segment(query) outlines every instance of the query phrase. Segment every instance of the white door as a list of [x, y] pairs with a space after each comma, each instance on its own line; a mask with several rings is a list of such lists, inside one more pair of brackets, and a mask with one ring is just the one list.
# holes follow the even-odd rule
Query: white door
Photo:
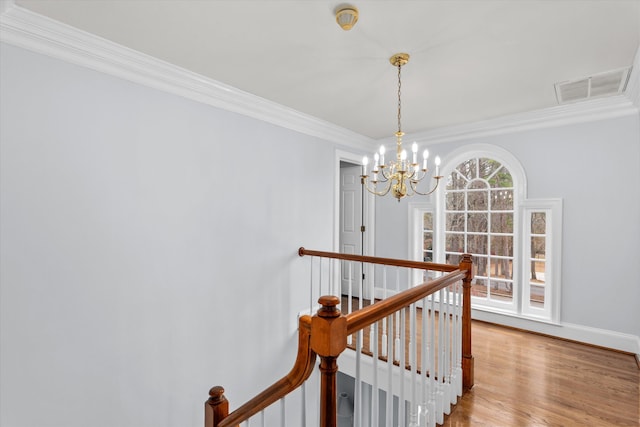
[[[344, 162], [340, 162], [340, 253], [362, 255], [363, 232], [360, 230], [363, 224], [362, 199], [362, 188], [360, 180], [361, 166]], [[360, 295], [361, 281], [355, 279], [363, 276], [359, 264], [351, 263], [352, 267], [351, 272], [352, 288], [351, 295]], [[343, 267], [341, 277], [341, 289], [343, 295], [348, 295], [349, 277], [349, 270]]]

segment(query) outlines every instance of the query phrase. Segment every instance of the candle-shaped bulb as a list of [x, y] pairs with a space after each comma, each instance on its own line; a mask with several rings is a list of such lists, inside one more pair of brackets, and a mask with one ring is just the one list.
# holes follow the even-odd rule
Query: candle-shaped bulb
[[441, 160], [439, 156], [436, 156], [435, 161], [436, 166], [439, 166], [441, 164]]
[[380, 156], [380, 166], [382, 166], [384, 165], [384, 161], [385, 147], [382, 145], [379, 150]]
[[362, 162], [362, 176], [366, 176], [367, 174], [368, 157], [366, 156], [364, 156]]
[[417, 157], [418, 147], [417, 142], [413, 142], [412, 147], [412, 152], [413, 154], [412, 159], [412, 163], [415, 164], [417, 163]]
[[380, 157], [378, 153], [375, 153], [374, 155], [373, 172], [376, 173], [378, 169], [379, 161], [379, 157]]
[[426, 171], [427, 169], [427, 161], [429, 154], [429, 152], [426, 148], [423, 152], [423, 167], [422, 169]]
[[435, 172], [435, 176], [439, 176], [439, 166], [441, 162], [440, 158], [441, 157], [437, 156], [435, 158], [435, 163], [436, 167]]
[[407, 154], [406, 150], [402, 150], [401, 155], [401, 160], [406, 160], [407, 156]]

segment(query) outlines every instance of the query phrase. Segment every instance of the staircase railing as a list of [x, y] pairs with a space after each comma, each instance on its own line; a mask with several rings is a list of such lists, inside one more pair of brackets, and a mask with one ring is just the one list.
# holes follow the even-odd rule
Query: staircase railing
[[[423, 302], [423, 316], [429, 313], [425, 306], [427, 298], [455, 283], [462, 282], [461, 332], [461, 360], [462, 388], [467, 391], [474, 384], [473, 359], [471, 348], [471, 299], [472, 261], [470, 255], [463, 255], [458, 266], [452, 265], [316, 251], [299, 248], [299, 255], [433, 271], [444, 272], [442, 276], [406, 290], [345, 315], [338, 309], [341, 299], [331, 295], [321, 296], [318, 301], [321, 306], [314, 316], [304, 315], [299, 317], [299, 336], [297, 357], [293, 367], [287, 375], [230, 414], [228, 402], [224, 396], [224, 389], [218, 386], [211, 389], [209, 398], [205, 404], [205, 427], [236, 427], [295, 390], [307, 380], [314, 370], [316, 355], [320, 356], [320, 400], [319, 405], [320, 427], [335, 427], [337, 423], [337, 359], [346, 348], [349, 336], [371, 326], [388, 318], [392, 323], [394, 314], [402, 313], [404, 318], [404, 310], [409, 307], [415, 310], [415, 303]], [[442, 305], [443, 298], [441, 294], [439, 311], [449, 313]], [[415, 375], [417, 362], [414, 357], [412, 371]], [[430, 375], [423, 364], [422, 376]], [[395, 360], [389, 354], [390, 365]], [[403, 363], [401, 378], [405, 378]], [[430, 313], [434, 313], [433, 301]], [[432, 381], [436, 376], [431, 372]], [[393, 345], [388, 347], [393, 352]], [[440, 313], [441, 325], [443, 317]]]

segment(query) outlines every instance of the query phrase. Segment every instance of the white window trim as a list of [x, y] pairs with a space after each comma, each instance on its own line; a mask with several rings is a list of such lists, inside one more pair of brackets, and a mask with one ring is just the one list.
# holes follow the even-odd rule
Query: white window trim
[[[514, 237], [514, 262], [514, 285], [513, 304], [508, 305], [516, 309], [507, 309], [503, 304], [501, 309], [500, 304], [486, 304], [482, 307], [478, 306], [473, 309], [554, 324], [560, 323], [561, 290], [562, 199], [547, 199], [531, 200], [527, 199], [527, 185], [526, 176], [519, 160], [508, 151], [500, 147], [488, 144], [475, 144], [459, 148], [445, 157], [442, 166], [442, 175], [446, 177], [462, 162], [472, 157], [485, 157], [494, 159], [508, 167], [514, 181]], [[545, 304], [545, 309], [537, 312], [523, 307], [523, 295], [528, 278], [523, 277], [528, 273], [528, 268], [524, 268], [522, 260], [526, 254], [524, 246], [529, 234], [525, 228], [531, 225], [524, 221], [528, 214], [537, 211], [545, 211], [549, 216], [547, 220], [550, 227], [547, 231], [547, 243], [549, 254], [545, 259], [552, 266], [549, 276], [550, 288], [550, 299], [545, 293], [545, 302], [550, 300], [550, 304]], [[444, 219], [443, 215], [445, 203], [445, 184], [435, 192], [435, 203], [425, 202], [409, 203], [409, 225], [408, 254], [419, 261], [423, 252], [422, 243], [423, 213], [431, 212], [433, 216], [434, 242], [434, 261], [442, 263], [445, 259], [444, 242]], [[418, 271], [411, 278], [415, 284], [420, 280]]]
[[[561, 265], [562, 243], [562, 212], [563, 206], [562, 199], [539, 199], [535, 200], [524, 200], [520, 207], [521, 222], [523, 226], [522, 233], [522, 251], [523, 259], [530, 259], [530, 247], [529, 243], [530, 231], [530, 224], [527, 220], [532, 212], [545, 212], [547, 216], [546, 247], [545, 261], [550, 268], [545, 277], [545, 285], [549, 286], [545, 290], [545, 301], [550, 301], [550, 304], [545, 304], [545, 309], [539, 309], [527, 307], [522, 307], [520, 311], [522, 317], [554, 323], [560, 323], [561, 291]], [[530, 263], [523, 263], [521, 278], [523, 292], [528, 291], [529, 283]]]
[[[409, 217], [408, 222], [409, 226], [408, 251], [409, 257], [416, 261], [423, 261], [422, 255], [424, 251], [422, 238], [423, 232], [423, 217], [424, 213], [431, 213], [434, 222], [433, 226], [434, 236], [434, 248], [436, 240], [436, 226], [435, 221], [436, 217], [435, 205], [430, 202], [411, 202], [408, 206], [408, 211]], [[412, 269], [412, 273], [409, 278], [408, 287], [417, 284], [422, 283], [422, 272], [418, 270]], [[433, 253], [435, 254], [435, 249]]]

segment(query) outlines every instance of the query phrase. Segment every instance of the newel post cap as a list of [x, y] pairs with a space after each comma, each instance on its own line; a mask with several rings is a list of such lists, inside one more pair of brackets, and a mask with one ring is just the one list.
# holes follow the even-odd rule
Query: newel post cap
[[335, 296], [321, 296], [318, 301], [322, 306], [313, 317], [311, 323], [311, 344], [312, 350], [321, 356], [325, 357], [329, 356], [336, 357], [343, 352], [347, 345], [347, 335], [346, 330], [347, 326], [346, 317], [337, 309], [340, 299]]

